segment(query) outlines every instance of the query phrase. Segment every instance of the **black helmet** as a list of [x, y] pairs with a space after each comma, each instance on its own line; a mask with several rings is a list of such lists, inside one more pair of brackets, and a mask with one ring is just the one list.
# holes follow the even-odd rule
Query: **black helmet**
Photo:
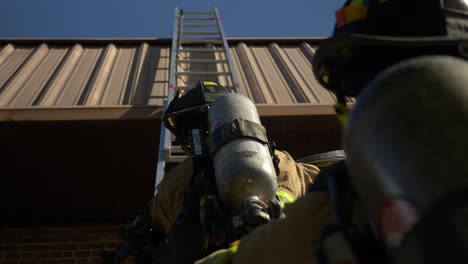
[[181, 94], [181, 90], [177, 90], [172, 101], [170, 103], [163, 116], [163, 120], [167, 129], [169, 129], [173, 135], [175, 135], [182, 145], [187, 145], [187, 134], [190, 129], [195, 128], [201, 128], [205, 126], [206, 120], [205, 116], [210, 104], [215, 101], [218, 97], [222, 96], [230, 92], [227, 88], [215, 82], [207, 81], [198, 81], [196, 85], [187, 89]]
[[336, 22], [333, 36], [320, 44], [313, 62], [314, 74], [322, 85], [338, 94], [349, 96], [356, 96], [365, 85], [369, 81], [378, 73], [385, 68], [399, 61], [420, 55], [439, 54], [445, 54], [460, 57], [467, 57], [468, 37], [468, 1], [464, 0], [348, 0], [342, 9], [336, 11]]

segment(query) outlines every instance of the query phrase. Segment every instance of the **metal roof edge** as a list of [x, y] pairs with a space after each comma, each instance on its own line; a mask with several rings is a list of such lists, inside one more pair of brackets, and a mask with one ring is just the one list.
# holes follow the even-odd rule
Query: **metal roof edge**
[[318, 104], [300, 103], [298, 104], [256, 104], [257, 109], [260, 117], [264, 117], [271, 116], [300, 116], [323, 115], [335, 115], [335, 112], [331, 104]]
[[[0, 108], [0, 122], [38, 121], [64, 121], [87, 120], [150, 120], [155, 119], [160, 120], [162, 113], [162, 106], [132, 106], [86, 107], [78, 106], [76, 107], [36, 107], [14, 108]], [[287, 104], [283, 105], [273, 104], [256, 104], [259, 115], [262, 117], [299, 116], [335, 115], [332, 105], [324, 104]]]
[[16, 108], [0, 108], [0, 122], [38, 121], [64, 121], [87, 120], [134, 120], [157, 119], [161, 119], [162, 107], [158, 106], [116, 106], [114, 107], [38, 107]]
[[272, 42], [280, 44], [299, 44], [305, 42], [315, 44], [317, 44], [323, 40], [327, 38], [323, 37], [258, 37], [254, 38], [242, 37], [237, 37], [233, 38], [228, 38], [229, 45], [230, 44], [235, 44], [243, 42], [243, 43], [252, 44], [259, 44], [272, 43]]
[[[134, 45], [144, 43], [159, 45], [169, 45], [173, 42], [171, 38], [0, 38], [0, 44], [4, 44], [11, 43], [25, 45], [35, 45], [45, 43], [59, 45], [67, 45], [80, 43], [82, 44], [107, 45], [111, 43], [122, 45]], [[281, 44], [295, 44], [304, 42], [313, 43], [318, 43], [327, 38], [321, 37], [260, 37], [256, 38], [242, 37], [237, 37], [233, 38], [227, 38], [229, 44], [236, 44], [242, 42], [252, 44], [262, 44], [275, 42]]]
[[136, 45], [144, 43], [153, 44], [166, 45], [170, 45], [172, 42], [172, 40], [168, 38], [0, 38], [0, 44], [5, 44], [9, 43], [25, 45], [35, 45], [43, 43], [58, 45], [86, 44], [99, 45], [117, 44], [124, 45]]

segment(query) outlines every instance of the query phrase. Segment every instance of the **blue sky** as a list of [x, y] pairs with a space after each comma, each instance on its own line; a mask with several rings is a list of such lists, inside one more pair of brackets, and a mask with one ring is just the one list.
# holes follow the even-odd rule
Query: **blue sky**
[[334, 11], [343, 4], [345, 0], [193, 0], [1, 0], [0, 19], [0, 38], [157, 38], [172, 37], [174, 9], [177, 6], [186, 10], [201, 11], [211, 10], [214, 5], [220, 12], [227, 37], [325, 37], [331, 34], [334, 21]]

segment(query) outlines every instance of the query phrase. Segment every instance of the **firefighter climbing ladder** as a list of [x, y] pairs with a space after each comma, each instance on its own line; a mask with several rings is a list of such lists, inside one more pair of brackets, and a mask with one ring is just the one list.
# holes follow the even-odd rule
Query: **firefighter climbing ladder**
[[[185, 11], [176, 7], [175, 13], [174, 30], [172, 40], [171, 56], [169, 74], [169, 78], [168, 95], [163, 104], [164, 113], [173, 98], [177, 88], [183, 90], [192, 86], [199, 80], [205, 81], [210, 80], [218, 82], [233, 91], [239, 93], [240, 91], [238, 81], [233, 66], [231, 56], [219, 13], [216, 8], [208, 12], [197, 12]], [[155, 188], [162, 179], [164, 175], [166, 163], [179, 162], [186, 158], [181, 147], [174, 144], [170, 131], [165, 128], [162, 122], [161, 127], [156, 180]]]

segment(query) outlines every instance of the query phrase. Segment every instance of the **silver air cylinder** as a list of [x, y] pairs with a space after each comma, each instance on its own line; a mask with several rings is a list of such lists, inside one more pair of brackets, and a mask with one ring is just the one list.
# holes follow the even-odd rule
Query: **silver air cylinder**
[[[225, 208], [232, 213], [241, 213], [243, 201], [255, 196], [267, 204], [273, 199], [276, 193], [277, 185], [276, 174], [269, 148], [267, 144], [251, 137], [240, 137], [228, 141], [215, 150], [213, 160], [217, 189], [221, 199]], [[254, 103], [248, 98], [239, 94], [228, 94], [219, 98], [212, 104], [208, 114], [208, 125], [212, 134], [219, 129], [223, 129], [223, 125], [228, 124], [236, 120], [246, 120], [261, 125], [259, 117]], [[211, 146], [210, 151], [214, 152]]]

